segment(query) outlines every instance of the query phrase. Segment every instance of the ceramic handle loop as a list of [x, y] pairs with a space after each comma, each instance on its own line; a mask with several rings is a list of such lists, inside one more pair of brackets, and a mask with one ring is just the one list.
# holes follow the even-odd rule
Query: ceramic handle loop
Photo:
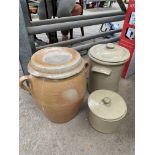
[[103, 74], [109, 76], [111, 75], [112, 70], [109, 68], [102, 66], [98, 66], [94, 65], [91, 69], [91, 71]]
[[25, 85], [24, 83], [27, 79], [29, 82], [29, 77], [30, 76], [27, 75], [20, 77], [19, 82], [20, 89], [21, 88], [29, 92], [30, 94], [30, 87]]

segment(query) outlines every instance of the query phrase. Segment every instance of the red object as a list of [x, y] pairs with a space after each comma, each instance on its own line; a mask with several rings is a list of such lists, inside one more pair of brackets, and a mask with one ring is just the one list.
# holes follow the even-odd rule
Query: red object
[[133, 54], [135, 50], [135, 0], [129, 0], [128, 8], [126, 13], [126, 17], [125, 18], [123, 27], [120, 38], [119, 45], [128, 49], [130, 53], [130, 58], [128, 62], [126, 63], [123, 71], [123, 75], [122, 75], [125, 79], [126, 75], [126, 74], [128, 70], [128, 68], [130, 64], [130, 62], [132, 58]]

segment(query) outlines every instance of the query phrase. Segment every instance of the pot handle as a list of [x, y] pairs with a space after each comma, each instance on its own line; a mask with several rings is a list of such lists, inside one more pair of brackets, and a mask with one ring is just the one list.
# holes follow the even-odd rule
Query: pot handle
[[109, 76], [111, 74], [112, 70], [103, 66], [102, 67], [98, 66], [93, 66], [91, 70], [91, 71], [104, 74]]
[[29, 83], [29, 75], [25, 75], [25, 76], [20, 77], [19, 82], [19, 87], [29, 92], [30, 94], [30, 87], [25, 85], [24, 83], [27, 79]]
[[85, 61], [84, 70], [85, 68], [85, 73], [87, 74], [89, 66], [89, 65], [88, 61]]

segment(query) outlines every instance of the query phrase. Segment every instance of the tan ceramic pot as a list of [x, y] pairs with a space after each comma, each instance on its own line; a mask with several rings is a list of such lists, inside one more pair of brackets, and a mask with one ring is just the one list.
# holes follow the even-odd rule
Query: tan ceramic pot
[[[86, 90], [86, 75], [88, 64], [81, 57], [78, 52], [70, 48], [52, 47], [54, 48], [46, 48], [39, 51], [34, 54], [31, 59], [28, 66], [28, 70], [31, 75], [24, 76], [20, 78], [20, 87], [30, 92], [31, 94], [42, 111], [47, 117], [51, 121], [59, 123], [66, 122], [70, 120], [78, 113], [83, 102], [84, 97]], [[27, 79], [29, 86], [24, 85], [23, 82]]]

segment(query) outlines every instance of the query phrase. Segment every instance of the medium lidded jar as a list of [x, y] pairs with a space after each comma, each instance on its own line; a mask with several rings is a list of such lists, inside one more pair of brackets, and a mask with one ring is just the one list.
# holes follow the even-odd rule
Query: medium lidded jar
[[[78, 52], [73, 49], [64, 47], [52, 47], [48, 48], [42, 49], [33, 54], [28, 65], [28, 71], [31, 75], [27, 75], [20, 78], [20, 87], [30, 92], [32, 96], [44, 114], [46, 115], [48, 119], [54, 122], [61, 123], [66, 122], [72, 119], [78, 113], [83, 102], [84, 97], [86, 90], [86, 73], [88, 65], [80, 55]], [[26, 79], [29, 85], [27, 86], [23, 84]]]
[[121, 80], [122, 72], [125, 64], [129, 59], [130, 55], [129, 50], [116, 44], [110, 43], [107, 44], [99, 44], [92, 47], [89, 51], [90, 64], [89, 79], [88, 86], [88, 90], [90, 93], [96, 90], [102, 89], [106, 89], [116, 91], [117, 93], [119, 85], [120, 78]]

